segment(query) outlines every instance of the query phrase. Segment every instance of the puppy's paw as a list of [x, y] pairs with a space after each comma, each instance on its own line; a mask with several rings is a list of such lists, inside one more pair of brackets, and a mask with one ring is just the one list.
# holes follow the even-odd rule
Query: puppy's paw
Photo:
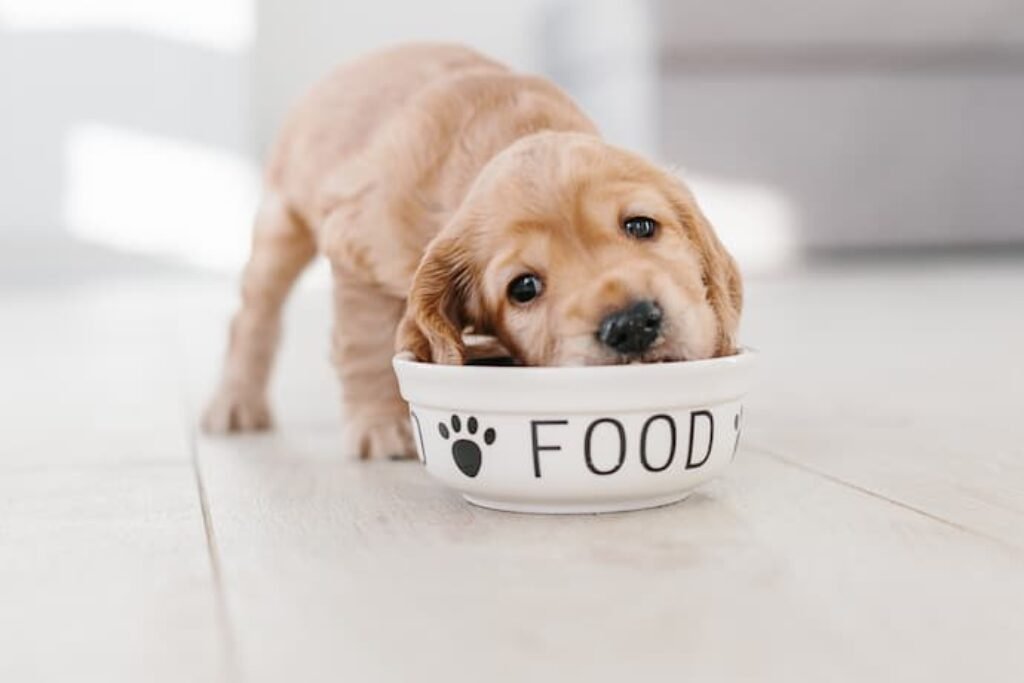
[[356, 420], [350, 423], [349, 432], [350, 450], [362, 459], [389, 458], [394, 459], [410, 459], [417, 458], [409, 419], [404, 416], [363, 422]]
[[237, 432], [260, 431], [270, 429], [273, 425], [273, 419], [265, 397], [256, 392], [221, 388], [210, 403], [204, 413], [201, 423], [202, 428], [205, 432], [213, 434], [224, 434]]

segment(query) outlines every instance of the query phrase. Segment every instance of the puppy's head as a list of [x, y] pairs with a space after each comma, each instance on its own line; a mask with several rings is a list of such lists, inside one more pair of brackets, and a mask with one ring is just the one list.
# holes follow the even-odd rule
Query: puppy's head
[[415, 275], [398, 338], [398, 348], [411, 351], [419, 360], [456, 365], [466, 360], [462, 334], [467, 328], [494, 336], [521, 361], [530, 365], [581, 365], [699, 359], [733, 353], [742, 297], [739, 273], [687, 189], [676, 178], [639, 157], [587, 135], [571, 133], [541, 133], [520, 140], [491, 161], [480, 174], [459, 210], [428, 248]]

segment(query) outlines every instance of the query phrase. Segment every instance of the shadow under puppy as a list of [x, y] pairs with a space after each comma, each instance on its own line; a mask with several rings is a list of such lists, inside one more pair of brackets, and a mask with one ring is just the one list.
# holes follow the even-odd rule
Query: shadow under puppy
[[363, 458], [415, 454], [407, 414], [390, 363], [395, 348], [411, 351], [419, 360], [458, 365], [467, 359], [464, 332], [492, 335], [521, 363], [532, 365], [584, 365], [700, 359], [732, 353], [741, 307], [741, 281], [735, 265], [681, 180], [639, 156], [604, 143], [592, 123], [563, 91], [544, 78], [516, 73], [470, 49], [454, 45], [416, 44], [386, 50], [338, 68], [301, 100], [289, 116], [271, 152], [265, 176], [265, 194], [255, 222], [252, 253], [243, 275], [242, 306], [232, 321], [224, 378], [202, 421], [209, 432], [267, 429], [272, 421], [265, 396], [285, 298], [293, 282], [318, 251], [330, 259], [334, 284], [333, 358], [342, 383], [345, 419], [353, 451]]

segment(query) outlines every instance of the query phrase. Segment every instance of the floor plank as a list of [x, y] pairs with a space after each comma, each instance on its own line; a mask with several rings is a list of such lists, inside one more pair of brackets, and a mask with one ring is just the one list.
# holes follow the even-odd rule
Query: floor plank
[[1024, 264], [1013, 263], [968, 267], [888, 268], [814, 273], [752, 287], [745, 332], [762, 350], [763, 378], [750, 400], [746, 441], [776, 455], [1024, 549], [1024, 422], [1018, 416], [1024, 401], [1024, 363], [1017, 357], [1024, 344], [1024, 317], [1015, 312], [1024, 297]]
[[166, 304], [173, 291], [174, 284], [131, 280], [0, 291], [0, 333], [4, 350], [0, 357], [0, 412], [4, 416], [0, 450], [0, 464], [80, 464], [86, 462], [185, 462], [189, 457], [180, 365], [171, 333], [174, 319]]
[[191, 449], [192, 425], [216, 375], [235, 286], [198, 280], [91, 284], [0, 293], [2, 335], [12, 351], [0, 357], [0, 410], [6, 416], [0, 448], [0, 680], [339, 680], [406, 680], [443, 673], [449, 680], [542, 678], [760, 680], [1019, 681], [1024, 607], [1024, 420], [1024, 367], [1013, 355], [1024, 340], [1024, 319], [1009, 313], [1024, 294], [1024, 265], [831, 269], [750, 284], [744, 340], [762, 350], [762, 381], [747, 407], [745, 445], [730, 472], [682, 505], [634, 514], [556, 519], [503, 514], [470, 508], [410, 463], [358, 463], [342, 456], [337, 384], [328, 362], [329, 294], [305, 290], [291, 303], [273, 395], [280, 428], [270, 436], [198, 440], [196, 446], [213, 554], [209, 554]]
[[335, 432], [200, 441], [201, 467], [210, 498], [232, 621], [238, 626], [240, 664], [247, 680], [407, 680], [426, 673], [449, 680], [589, 679], [677, 680], [681, 670], [697, 680], [851, 680], [952, 681], [970, 677], [1009, 682], [1024, 664], [1016, 644], [1024, 634], [1024, 558], [995, 543], [752, 452], [743, 452], [728, 476], [682, 504], [648, 512], [594, 517], [553, 518], [510, 515], [472, 508], [431, 482], [413, 463], [362, 463], [337, 458]]
[[[951, 681], [960, 679], [1017, 680], [1024, 664], [1014, 645], [1024, 634], [1024, 574], [1020, 549], [1021, 423], [1013, 420], [1022, 385], [1010, 351], [1021, 337], [1022, 322], [1006, 314], [1007, 300], [1023, 292], [1022, 268], [835, 269], [751, 284], [745, 340], [763, 350], [763, 380], [749, 403], [744, 450], [728, 475], [682, 505], [636, 514], [566, 519], [523, 517], [474, 509], [433, 484], [416, 465], [354, 462], [341, 456], [334, 380], [325, 356], [328, 319], [324, 292], [302, 293], [293, 304], [274, 395], [282, 426], [271, 436], [200, 440], [198, 445], [242, 672], [249, 681], [274, 681], [293, 674], [309, 680], [404, 680], [428, 672], [454, 679], [520, 680], [525, 677], [675, 680], [681, 670], [698, 679]], [[208, 376], [216, 366], [209, 342], [185, 335], [194, 379]], [[206, 307], [205, 326], [227, 313], [224, 301]]]
[[0, 680], [13, 682], [86, 681], [226, 681], [230, 672], [195, 490], [193, 471], [188, 463], [101, 467], [94, 464], [78, 467], [0, 468]]
[[0, 330], [4, 351], [0, 356], [0, 658], [0, 681], [227, 681], [231, 677], [230, 638], [208, 552], [191, 448], [191, 419], [183, 399], [184, 383], [172, 332], [176, 321], [171, 306], [178, 279], [124, 278], [112, 275], [72, 283], [46, 282], [0, 289]]

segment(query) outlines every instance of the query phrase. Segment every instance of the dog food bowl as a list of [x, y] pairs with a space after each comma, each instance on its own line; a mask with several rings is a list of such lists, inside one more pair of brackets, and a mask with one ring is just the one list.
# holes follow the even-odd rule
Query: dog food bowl
[[418, 455], [429, 473], [476, 505], [499, 510], [535, 513], [590, 513], [632, 510], [664, 505], [682, 500], [697, 486], [719, 474], [734, 458], [742, 426], [742, 400], [749, 387], [755, 356], [749, 349], [730, 357], [688, 362], [569, 368], [449, 366], [416, 362], [402, 353], [393, 362], [403, 397], [408, 401]]

